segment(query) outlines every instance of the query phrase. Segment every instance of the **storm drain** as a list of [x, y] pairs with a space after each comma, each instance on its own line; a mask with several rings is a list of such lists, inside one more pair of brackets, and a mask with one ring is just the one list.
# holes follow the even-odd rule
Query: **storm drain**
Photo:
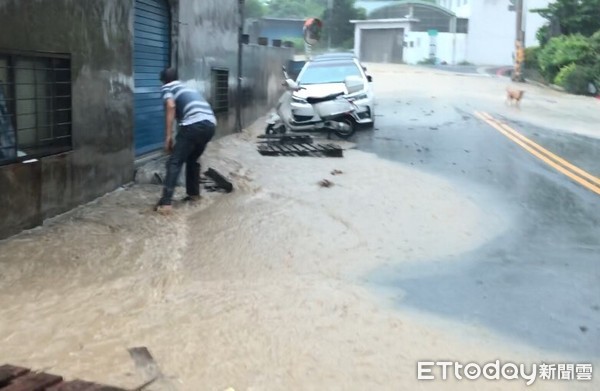
[[258, 137], [261, 139], [258, 144], [257, 149], [260, 154], [264, 156], [302, 156], [325, 157], [343, 157], [343, 150], [341, 146], [334, 144], [324, 144], [314, 143], [312, 136], [291, 136], [285, 135], [281, 136], [275, 135], [262, 135]]
[[2, 365], [0, 368], [0, 391], [127, 391], [125, 389], [88, 382], [77, 380], [67, 382], [60, 376], [39, 372], [35, 372], [23, 367], [8, 365]]

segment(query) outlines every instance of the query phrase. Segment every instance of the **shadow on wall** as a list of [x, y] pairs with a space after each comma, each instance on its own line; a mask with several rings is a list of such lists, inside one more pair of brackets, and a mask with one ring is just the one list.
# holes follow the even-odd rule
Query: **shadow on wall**
[[237, 98], [241, 99], [242, 115], [242, 127], [248, 126], [258, 118], [265, 115], [276, 103], [283, 92], [283, 87], [281, 83], [281, 69], [293, 56], [293, 49], [281, 47], [266, 46], [254, 44], [245, 44], [242, 51], [242, 84], [241, 93], [238, 98], [237, 79], [237, 58], [230, 54], [224, 57], [201, 57], [192, 61], [182, 63], [180, 67], [180, 76], [190, 88], [194, 88], [201, 92], [211, 104], [216, 113], [218, 124], [217, 131], [218, 137], [236, 132], [236, 108]]
[[[229, 98], [227, 110], [215, 110], [218, 122], [218, 135], [222, 136], [236, 132], [236, 105], [237, 99], [241, 99], [242, 117], [242, 127], [248, 127], [257, 119], [265, 115], [273, 108], [284, 91], [281, 83], [282, 79], [281, 70], [293, 56], [293, 50], [289, 48], [272, 47], [253, 44], [243, 45], [241, 94], [238, 97], [237, 80], [237, 69], [230, 69], [228, 77], [228, 84]], [[215, 93], [214, 77], [212, 82], [208, 83], [199, 82], [198, 88], [205, 91], [207, 98], [213, 107], [219, 107]]]
[[243, 47], [242, 95], [241, 93], [243, 113], [243, 125], [247, 126], [260, 117], [265, 115], [276, 103], [284, 91], [282, 84], [282, 68], [287, 62], [293, 58], [293, 49], [250, 44]]

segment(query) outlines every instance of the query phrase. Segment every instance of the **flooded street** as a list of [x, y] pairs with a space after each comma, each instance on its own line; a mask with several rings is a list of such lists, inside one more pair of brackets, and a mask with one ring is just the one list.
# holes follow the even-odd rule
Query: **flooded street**
[[[399, 162], [392, 157], [413, 153], [395, 141], [394, 117], [398, 115], [398, 86], [385, 86], [386, 68], [373, 72], [375, 83], [380, 82], [378, 130], [358, 135], [359, 149], [345, 151], [343, 159], [284, 157], [263, 157], [256, 152], [255, 137], [263, 128], [261, 121], [243, 134], [227, 137], [210, 144], [202, 163], [229, 175], [237, 189], [231, 194], [205, 193], [199, 205], [180, 205], [170, 217], [157, 216], [151, 210], [161, 190], [157, 185], [133, 185], [114, 192], [94, 202], [47, 222], [44, 226], [0, 242], [0, 361], [132, 389], [147, 380], [136, 370], [127, 348], [147, 346], [165, 375], [164, 383], [149, 387], [154, 390], [274, 390], [399, 390], [442, 389], [479, 390], [597, 390], [597, 383], [539, 381], [529, 388], [522, 381], [416, 381], [417, 361], [451, 360], [482, 363], [497, 359], [518, 363], [579, 362], [580, 356], [521, 341], [495, 329], [491, 324], [454, 315], [472, 303], [443, 302], [448, 311], [431, 310], [436, 297], [416, 293], [437, 290], [439, 296], [462, 300], [464, 296], [450, 294], [467, 282], [455, 277], [440, 286], [425, 277], [461, 267], [464, 256], [495, 242], [520, 224], [521, 209], [509, 198], [503, 199], [486, 183], [453, 178], [447, 171], [418, 167], [418, 158]], [[479, 93], [473, 89], [471, 98], [458, 102], [440, 94], [430, 105], [444, 120], [463, 117], [445, 103], [470, 110]], [[406, 289], [380, 289], [386, 282], [400, 270], [409, 281]], [[390, 139], [369, 150], [367, 133]], [[434, 79], [425, 75], [420, 81], [431, 80], [427, 95], [437, 95]], [[322, 189], [317, 182], [327, 177], [335, 186]], [[462, 82], [457, 78], [443, 89], [450, 91]], [[480, 110], [494, 106], [493, 99], [481, 102]], [[475, 303], [482, 312], [494, 304]], [[406, 298], [410, 308], [396, 306]], [[431, 153], [448, 154], [442, 147]], [[501, 302], [502, 311], [512, 311]]]

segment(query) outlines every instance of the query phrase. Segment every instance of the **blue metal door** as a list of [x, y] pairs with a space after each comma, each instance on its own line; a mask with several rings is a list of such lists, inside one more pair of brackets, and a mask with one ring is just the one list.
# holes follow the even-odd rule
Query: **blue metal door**
[[135, 119], [134, 128], [135, 150], [136, 156], [161, 148], [164, 141], [164, 111], [160, 93], [159, 72], [170, 65], [170, 14], [168, 5], [166, 0], [135, 0], [134, 30], [134, 113]]

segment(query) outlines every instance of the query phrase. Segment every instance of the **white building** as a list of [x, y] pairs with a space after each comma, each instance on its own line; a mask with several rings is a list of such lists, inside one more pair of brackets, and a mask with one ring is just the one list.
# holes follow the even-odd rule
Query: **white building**
[[[516, 34], [516, 13], [508, 9], [509, 0], [438, 0], [439, 5], [449, 9], [459, 17], [469, 19], [469, 31], [467, 39], [466, 56], [467, 60], [476, 64], [497, 65], [512, 64]], [[523, 26], [525, 33], [525, 46], [537, 46], [536, 33], [547, 21], [538, 14], [529, 12], [529, 10], [548, 7], [550, 0], [524, 0]]]
[[[516, 33], [516, 13], [508, 10], [509, 0], [438, 0], [436, 4], [420, 1], [395, 0], [397, 1], [358, 1], [355, 5], [366, 9], [368, 19], [363, 21], [351, 21], [355, 26], [355, 54], [365, 62], [397, 62], [414, 63], [432, 57], [450, 64], [455, 64], [465, 61], [481, 65], [512, 65]], [[546, 21], [538, 15], [528, 12], [531, 9], [546, 7], [550, 0], [524, 0], [526, 12], [524, 14], [524, 28], [526, 32], [526, 45], [538, 45], [535, 36], [537, 31]]]

